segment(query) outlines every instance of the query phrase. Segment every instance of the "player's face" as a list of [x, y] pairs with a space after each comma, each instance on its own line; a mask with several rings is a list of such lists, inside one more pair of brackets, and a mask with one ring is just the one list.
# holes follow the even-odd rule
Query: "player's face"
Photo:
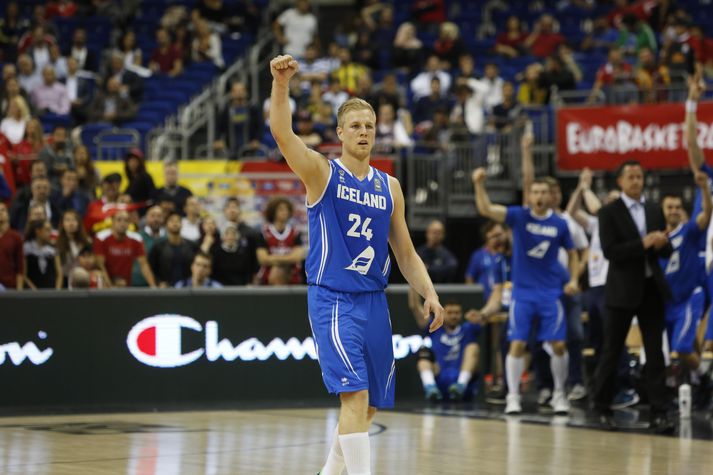
[[617, 182], [622, 191], [628, 196], [633, 199], [638, 200], [641, 196], [643, 189], [644, 177], [642, 168], [638, 165], [626, 165], [624, 168], [620, 176], [618, 177]]
[[680, 199], [672, 197], [668, 197], [664, 199], [662, 206], [665, 219], [668, 226], [673, 227], [678, 226], [681, 222], [684, 216], [682, 203]]
[[528, 196], [529, 206], [538, 214], [542, 214], [550, 207], [551, 201], [551, 195], [549, 186], [545, 183], [535, 183], [531, 185]]
[[501, 226], [496, 226], [486, 234], [486, 239], [489, 247], [497, 252], [503, 252], [505, 246], [506, 234]]
[[454, 304], [444, 306], [445, 314], [444, 324], [449, 327], [454, 327], [460, 324], [462, 320], [463, 313], [462, 312], [462, 306]]
[[359, 109], [347, 112], [343, 119], [343, 126], [337, 128], [337, 133], [343, 145], [344, 152], [360, 160], [367, 159], [369, 156], [375, 140], [375, 131], [376, 119], [373, 113], [367, 109]]

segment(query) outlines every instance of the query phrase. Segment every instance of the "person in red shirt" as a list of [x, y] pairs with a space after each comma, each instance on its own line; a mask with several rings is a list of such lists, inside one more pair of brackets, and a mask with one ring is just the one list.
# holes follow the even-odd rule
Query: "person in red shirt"
[[499, 33], [496, 39], [495, 48], [496, 53], [510, 58], [514, 58], [522, 55], [526, 53], [526, 49], [524, 43], [528, 36], [523, 30], [519, 17], [513, 15], [508, 18], [506, 25], [506, 31]]
[[104, 229], [108, 229], [110, 225], [108, 218], [110, 214], [117, 206], [121, 183], [122, 179], [120, 174], [116, 173], [110, 173], [103, 178], [101, 183], [102, 195], [100, 199], [92, 201], [89, 205], [86, 212], [83, 223], [86, 230], [91, 236]]
[[302, 282], [302, 263], [305, 258], [305, 250], [302, 245], [302, 241], [299, 231], [289, 224], [293, 211], [292, 203], [284, 197], [276, 197], [269, 201], [264, 212], [266, 223], [263, 228], [263, 235], [267, 246], [256, 249], [258, 261], [262, 266], [258, 275], [259, 282], [263, 285], [279, 285], [298, 284]]
[[543, 14], [535, 24], [532, 32], [524, 42], [524, 46], [530, 49], [532, 55], [538, 58], [545, 58], [555, 53], [560, 44], [565, 42], [564, 36], [554, 31], [555, 20], [550, 14]]
[[55, 17], [60, 17], [65, 18], [74, 16], [77, 12], [77, 5], [70, 0], [55, 0], [48, 2], [45, 12], [45, 18], [49, 20]]
[[171, 39], [167, 30], [163, 28], [159, 28], [156, 33], [157, 47], [153, 51], [149, 61], [149, 68], [155, 73], [161, 73], [166, 74], [172, 77], [182, 73], [183, 67], [182, 53], [176, 45], [171, 43]]
[[113, 285], [119, 287], [125, 287], [131, 285], [131, 275], [134, 262], [139, 262], [141, 272], [150, 287], [156, 288], [154, 276], [146, 258], [144, 245], [140, 235], [136, 233], [128, 231], [130, 220], [128, 211], [122, 209], [115, 212], [112, 218], [112, 226], [110, 230], [105, 230], [97, 234], [94, 241], [94, 250], [98, 258], [99, 267], [105, 270]]
[[22, 238], [18, 232], [10, 228], [9, 212], [6, 204], [0, 201], [0, 286], [9, 289], [23, 290], [24, 261], [23, 244]]
[[594, 103], [602, 90], [604, 89], [609, 103], [624, 103], [638, 100], [638, 88], [635, 82], [634, 70], [630, 64], [624, 61], [622, 51], [617, 47], [612, 47], [609, 52], [608, 58], [608, 62], [601, 66], [597, 72], [596, 79], [587, 102], [590, 104]]

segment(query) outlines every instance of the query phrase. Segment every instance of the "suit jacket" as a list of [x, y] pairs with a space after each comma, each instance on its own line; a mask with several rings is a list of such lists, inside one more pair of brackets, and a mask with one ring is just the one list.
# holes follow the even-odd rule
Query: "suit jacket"
[[[658, 262], [658, 257], [668, 257], [674, 251], [670, 243], [657, 251], [652, 248], [645, 250], [637, 227], [624, 202], [621, 198], [599, 209], [599, 231], [603, 253], [610, 263], [605, 288], [605, 301], [607, 306], [628, 309], [634, 309], [639, 307], [644, 297], [645, 275], [645, 262], [647, 262], [662, 298], [667, 300], [670, 296], [670, 290]], [[662, 210], [658, 203], [647, 200], [644, 205], [646, 221], [646, 233], [665, 230], [665, 222]]]

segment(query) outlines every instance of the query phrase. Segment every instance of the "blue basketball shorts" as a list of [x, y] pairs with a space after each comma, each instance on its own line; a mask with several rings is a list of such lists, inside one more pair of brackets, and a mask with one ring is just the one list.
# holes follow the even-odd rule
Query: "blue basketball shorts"
[[[458, 368], [448, 368], [445, 370], [441, 370], [435, 377], [436, 384], [445, 400], [449, 400], [450, 398], [449, 389], [451, 385], [456, 384], [461, 370]], [[476, 392], [477, 382], [476, 378], [472, 378], [466, 387], [463, 398], [466, 400], [470, 400]]]
[[671, 351], [687, 354], [693, 351], [697, 328], [704, 311], [705, 293], [698, 287], [689, 298], [679, 303], [667, 303], [665, 310], [665, 323]]
[[535, 320], [539, 319], [539, 328], [537, 335], [537, 341], [566, 341], [566, 322], [564, 310], [560, 298], [542, 301], [512, 300], [510, 307], [508, 322], [508, 341], [519, 340], [528, 342], [532, 325]]
[[393, 349], [391, 324], [386, 297], [383, 291], [355, 293], [340, 292], [312, 284], [308, 289], [308, 313], [324, 383], [328, 391], [333, 394], [369, 390], [369, 405], [378, 408], [388, 408], [394, 406], [395, 382], [395, 363]]

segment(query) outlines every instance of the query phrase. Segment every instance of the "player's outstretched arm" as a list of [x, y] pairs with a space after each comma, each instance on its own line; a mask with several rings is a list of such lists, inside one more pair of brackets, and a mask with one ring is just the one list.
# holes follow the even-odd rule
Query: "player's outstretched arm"
[[527, 192], [534, 181], [535, 178], [534, 163], [532, 151], [534, 143], [534, 135], [532, 129], [532, 123], [528, 121], [525, 128], [525, 131], [521, 139], [521, 165], [523, 197], [523, 206], [527, 206]]
[[403, 192], [398, 181], [394, 177], [389, 177], [394, 209], [391, 219], [389, 241], [400, 270], [413, 289], [424, 298], [423, 311], [423, 317], [427, 322], [433, 313], [433, 320], [428, 328], [431, 333], [443, 325], [444, 311], [426, 268], [423, 262], [416, 252], [411, 239], [405, 220], [405, 209]]
[[482, 215], [501, 223], [505, 221], [507, 213], [507, 208], [504, 206], [492, 203], [488, 195], [485, 186], [486, 170], [482, 167], [475, 170], [472, 175], [472, 180], [474, 184], [475, 192], [475, 202], [478, 212]]
[[689, 94], [686, 103], [685, 134], [688, 151], [689, 163], [691, 168], [695, 174], [699, 170], [704, 163], [704, 155], [697, 141], [697, 118], [696, 114], [697, 104], [705, 88], [705, 84], [700, 77], [695, 77], [689, 81]]
[[708, 176], [704, 173], [698, 170], [695, 174], [695, 181], [701, 192], [701, 210], [697, 216], [695, 217], [697, 226], [702, 230], [707, 229], [710, 221], [713, 210], [713, 199], [710, 192], [708, 182]]
[[291, 169], [300, 177], [307, 189], [308, 202], [313, 203], [320, 197], [327, 183], [329, 176], [329, 164], [324, 156], [308, 148], [292, 130], [292, 113], [289, 103], [289, 81], [298, 72], [298, 62], [289, 55], [281, 55], [273, 59], [270, 63], [270, 68], [273, 79], [270, 104], [269, 120], [271, 132], [279, 148]]

